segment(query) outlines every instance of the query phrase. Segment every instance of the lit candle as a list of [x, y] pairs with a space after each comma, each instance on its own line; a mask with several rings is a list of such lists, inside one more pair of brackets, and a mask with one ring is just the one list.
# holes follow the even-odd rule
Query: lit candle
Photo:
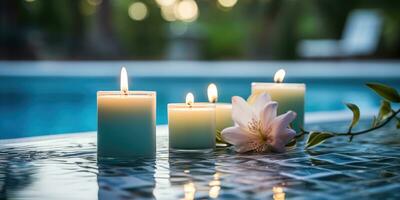
[[186, 97], [186, 103], [176, 103], [168, 104], [168, 117], [169, 139], [169, 147], [174, 150], [193, 151], [206, 151], [214, 149], [215, 145], [215, 105], [207, 103], [194, 103], [194, 97], [192, 93], [188, 93]]
[[125, 68], [122, 68], [121, 73], [120, 91], [100, 91], [97, 93], [98, 115], [97, 151], [99, 160], [104, 160], [116, 158], [129, 159], [141, 157], [151, 158], [155, 156], [156, 144], [156, 92], [150, 91], [128, 91], [128, 76]]
[[293, 127], [296, 131], [300, 131], [300, 128], [304, 128], [304, 99], [306, 87], [305, 84], [287, 83], [283, 83], [285, 75], [285, 70], [281, 69], [276, 72], [274, 79], [275, 83], [252, 83], [252, 92], [253, 96], [264, 92], [268, 93], [274, 101], [278, 102], [279, 106], [278, 107], [278, 114], [281, 114], [291, 110], [297, 113], [297, 117], [293, 123]]
[[210, 103], [214, 103], [216, 106], [216, 128], [217, 144], [220, 140], [221, 141], [220, 134], [222, 130], [228, 127], [230, 127], [234, 125], [234, 123], [232, 119], [232, 105], [228, 103], [217, 103], [218, 97], [218, 91], [216, 85], [212, 83], [212, 84], [209, 85], [207, 90], [208, 94], [208, 98]]

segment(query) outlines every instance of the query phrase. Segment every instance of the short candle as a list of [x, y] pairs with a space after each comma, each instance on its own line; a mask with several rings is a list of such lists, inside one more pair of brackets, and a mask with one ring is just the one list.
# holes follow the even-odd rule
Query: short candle
[[141, 157], [148, 158], [152, 158], [155, 156], [156, 144], [156, 92], [150, 91], [128, 91], [128, 81], [126, 69], [122, 67], [121, 74], [121, 91], [100, 91], [97, 93], [98, 115], [98, 119], [97, 150], [99, 159], [132, 159]]
[[290, 110], [291, 110], [297, 113], [297, 116], [293, 123], [293, 127], [296, 131], [300, 131], [300, 128], [304, 128], [304, 99], [306, 87], [305, 84], [289, 83], [282, 83], [286, 72], [282, 69], [276, 72], [274, 79], [275, 83], [252, 83], [252, 94], [255, 95], [265, 92], [271, 96], [272, 100], [278, 102], [278, 114], [282, 114]]
[[168, 117], [169, 139], [169, 147], [174, 150], [186, 150], [190, 151], [203, 150], [212, 150], [215, 146], [215, 105], [207, 103], [194, 103], [194, 98], [192, 93], [188, 93], [186, 97], [186, 103], [174, 103], [168, 104]]
[[215, 104], [216, 108], [216, 132], [220, 132], [224, 129], [228, 127], [234, 126], [234, 123], [232, 119], [232, 104], [228, 103], [217, 103], [218, 99], [218, 90], [216, 85], [212, 83], [208, 86], [207, 90], [209, 102]]

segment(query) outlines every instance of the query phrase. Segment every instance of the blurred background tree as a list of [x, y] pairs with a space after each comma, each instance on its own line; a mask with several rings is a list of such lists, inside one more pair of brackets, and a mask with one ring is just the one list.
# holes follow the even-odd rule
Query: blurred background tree
[[144, 0], [113, 1], [105, 0], [5, 0], [0, 3], [1, 28], [0, 33], [0, 60], [91, 60], [95, 59], [164, 60], [265, 60], [278, 59], [283, 60], [306, 59], [298, 52], [299, 42], [308, 39], [316, 40], [321, 39], [340, 40], [346, 30], [346, 24], [354, 10], [378, 10], [382, 25], [379, 29], [378, 46], [367, 55], [334, 56], [329, 59], [357, 58], [362, 59], [400, 59], [400, 2], [387, 0], [376, 1], [370, 0], [312, 0], [308, 1], [294, 0]]

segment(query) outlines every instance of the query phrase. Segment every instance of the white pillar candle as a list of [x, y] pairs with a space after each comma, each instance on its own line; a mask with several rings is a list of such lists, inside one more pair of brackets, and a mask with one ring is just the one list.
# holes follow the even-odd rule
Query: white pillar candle
[[275, 83], [252, 83], [252, 96], [265, 92], [271, 96], [272, 100], [278, 102], [278, 114], [281, 114], [291, 110], [297, 113], [297, 116], [293, 123], [293, 127], [296, 131], [300, 131], [300, 128], [304, 128], [304, 104], [305, 92], [306, 88], [305, 84], [289, 83], [282, 83], [285, 75], [285, 71], [281, 69], [277, 71], [274, 77]]
[[103, 160], [116, 158], [119, 159], [132, 159], [142, 157], [151, 158], [155, 156], [156, 144], [156, 92], [150, 91], [128, 91], [128, 81], [126, 69], [122, 67], [121, 74], [121, 91], [100, 91], [97, 93], [98, 115], [98, 124], [97, 145], [98, 159]]
[[168, 117], [169, 139], [169, 147], [174, 150], [185, 150], [194, 151], [212, 150], [215, 146], [215, 105], [207, 103], [194, 103], [194, 97], [190, 92], [186, 98], [186, 103], [176, 103], [168, 104]]
[[212, 84], [209, 85], [207, 90], [209, 102], [215, 104], [216, 108], [216, 133], [217, 137], [221, 137], [219, 136], [218, 136], [222, 130], [228, 127], [230, 127], [234, 125], [234, 123], [232, 119], [232, 104], [226, 103], [217, 103], [218, 99], [218, 91], [216, 85], [212, 83]]

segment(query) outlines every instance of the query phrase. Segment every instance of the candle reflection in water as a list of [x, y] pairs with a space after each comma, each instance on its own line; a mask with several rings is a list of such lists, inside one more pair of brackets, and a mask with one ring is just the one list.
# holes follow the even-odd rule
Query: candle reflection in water
[[209, 191], [209, 196], [212, 198], [217, 198], [219, 194], [221, 187], [220, 188], [221, 182], [219, 179], [220, 175], [217, 171], [214, 175], [214, 180], [209, 183], [210, 188], [211, 187]]
[[195, 185], [193, 182], [189, 182], [189, 183], [184, 184], [184, 200], [192, 200], [194, 199], [196, 190]]
[[285, 200], [285, 194], [282, 187], [278, 186], [272, 188], [273, 194], [273, 199], [276, 200]]
[[[219, 182], [219, 175], [214, 175], [217, 174], [215, 167], [215, 158], [212, 154], [194, 153], [184, 153], [170, 152], [169, 157], [169, 175], [170, 187], [174, 188], [178, 188], [181, 192], [179, 199], [189, 200], [196, 199], [200, 197], [205, 197], [210, 196], [210, 198], [218, 197], [220, 183]], [[207, 169], [199, 169], [199, 166], [207, 166]]]
[[150, 166], [156, 166], [155, 160], [150, 159], [144, 160], [137, 160], [131, 163], [119, 163], [118, 165], [114, 165], [102, 164], [98, 165], [97, 183], [98, 187], [98, 196], [97, 196], [99, 200], [116, 199], [126, 199], [145, 198], [154, 199], [155, 197], [154, 192], [156, 184], [155, 177], [155, 168]]

